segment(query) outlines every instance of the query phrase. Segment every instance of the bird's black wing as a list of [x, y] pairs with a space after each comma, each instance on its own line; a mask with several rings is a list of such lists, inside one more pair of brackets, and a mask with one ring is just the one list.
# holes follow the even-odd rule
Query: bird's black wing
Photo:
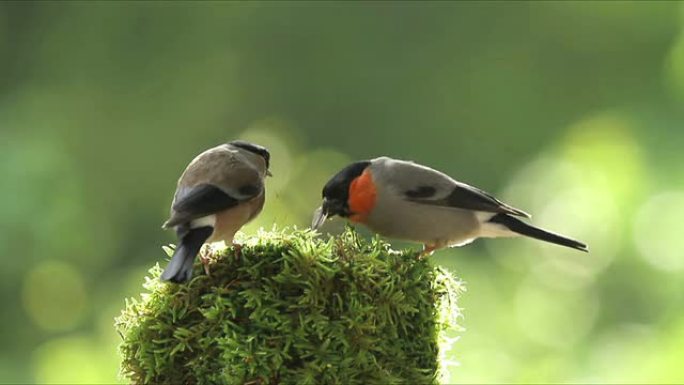
[[443, 191], [445, 186], [422, 185], [404, 192], [404, 194], [407, 200], [428, 204], [495, 213], [506, 213], [519, 216], [530, 217], [530, 215], [521, 210], [515, 208], [500, 201], [488, 193], [475, 187], [463, 183], [457, 182], [450, 185], [448, 191]]
[[233, 196], [216, 186], [211, 184], [201, 184], [196, 186], [179, 190], [176, 195], [172, 210], [171, 218], [164, 224], [163, 228], [168, 228], [198, 218], [213, 214], [238, 205], [239, 203], [250, 199], [258, 195], [261, 191], [261, 186], [247, 185], [240, 188], [235, 196]]
[[187, 190], [180, 199], [175, 202], [172, 208], [175, 211], [201, 216], [217, 212], [230, 207], [237, 205], [238, 199], [232, 197], [216, 186], [209, 184], [202, 184]]

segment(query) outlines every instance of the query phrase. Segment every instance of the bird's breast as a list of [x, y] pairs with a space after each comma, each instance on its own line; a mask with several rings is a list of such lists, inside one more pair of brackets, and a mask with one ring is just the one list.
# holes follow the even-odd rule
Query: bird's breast
[[207, 242], [214, 242], [223, 241], [227, 244], [232, 242], [235, 234], [243, 226], [257, 216], [263, 207], [264, 203], [264, 195], [262, 192], [260, 195], [248, 201], [242, 203], [234, 207], [227, 209], [216, 214], [216, 219], [214, 227], [214, 231]]
[[349, 217], [352, 221], [361, 222], [365, 222], [366, 218], [373, 210], [376, 202], [377, 194], [377, 190], [371, 173], [369, 169], [366, 169], [361, 175], [356, 178], [350, 183], [348, 205], [350, 210], [353, 214]]
[[367, 218], [365, 224], [371, 229], [387, 237], [431, 244], [432, 243], [457, 244], [466, 240], [476, 237], [479, 230], [479, 222], [472, 211], [407, 201], [392, 194], [383, 194], [382, 198], [379, 197], [375, 207], [371, 214]]

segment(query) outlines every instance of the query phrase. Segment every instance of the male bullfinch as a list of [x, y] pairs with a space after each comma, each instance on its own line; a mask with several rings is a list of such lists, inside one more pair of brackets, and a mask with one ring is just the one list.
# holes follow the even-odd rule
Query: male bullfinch
[[170, 218], [163, 224], [163, 228], [175, 228], [179, 241], [171, 260], [161, 276], [163, 280], [179, 283], [186, 282], [191, 278], [194, 259], [204, 243], [220, 241], [232, 243], [235, 234], [241, 227], [259, 214], [264, 204], [264, 178], [269, 175], [270, 154], [266, 148], [252, 143], [236, 140], [210, 149], [203, 152], [193, 159], [179, 178], [170, 213]]
[[314, 229], [320, 227], [328, 217], [337, 215], [365, 225], [372, 230], [387, 237], [424, 243], [423, 256], [443, 247], [465, 245], [480, 237], [509, 237], [521, 235], [587, 252], [587, 246], [580, 242], [530, 225], [515, 217], [531, 217], [527, 213], [501, 202], [485, 191], [455, 180], [443, 173], [428, 167], [411, 162], [382, 157], [375, 159], [355, 162], [347, 166], [330, 179], [323, 189], [323, 204], [315, 212], [312, 225]]

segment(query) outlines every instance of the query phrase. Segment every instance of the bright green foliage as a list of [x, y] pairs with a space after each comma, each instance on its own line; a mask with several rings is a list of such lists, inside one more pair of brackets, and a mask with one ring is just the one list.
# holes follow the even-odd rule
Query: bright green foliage
[[246, 240], [239, 258], [232, 247], [215, 252], [208, 277], [197, 262], [192, 282], [181, 286], [158, 281], [161, 270], [157, 264], [144, 286], [149, 292], [142, 295], [142, 300], [131, 299], [116, 324], [122, 336], [123, 374], [133, 383], [263, 384], [267, 383], [424, 384], [437, 382], [439, 333], [454, 322], [459, 310], [455, 302], [462, 285], [445, 271], [424, 260], [417, 260], [415, 251], [395, 252], [378, 239], [366, 243], [350, 229], [339, 237], [322, 240], [310, 231], [265, 232]]

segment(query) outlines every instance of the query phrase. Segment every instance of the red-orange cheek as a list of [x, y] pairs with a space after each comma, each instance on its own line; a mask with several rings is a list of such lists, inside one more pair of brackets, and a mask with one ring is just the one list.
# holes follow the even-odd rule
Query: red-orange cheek
[[377, 192], [370, 170], [365, 170], [362, 174], [351, 182], [349, 189], [349, 195], [348, 204], [349, 208], [352, 213], [349, 217], [350, 220], [357, 222], [364, 222], [367, 217], [371, 212], [375, 204]]

